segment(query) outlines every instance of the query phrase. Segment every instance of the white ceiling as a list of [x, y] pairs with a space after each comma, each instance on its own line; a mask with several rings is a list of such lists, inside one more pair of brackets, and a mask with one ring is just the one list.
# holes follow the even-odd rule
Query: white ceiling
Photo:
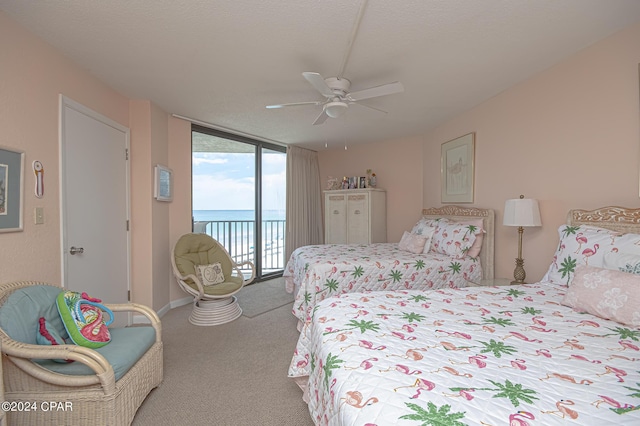
[[403, 82], [405, 92], [361, 102], [389, 112], [384, 114], [353, 104], [343, 116], [315, 126], [311, 124], [321, 112], [321, 106], [304, 106], [267, 110], [265, 105], [325, 99], [300, 75], [309, 70], [326, 77], [337, 76], [343, 63], [361, 0], [77, 0], [53, 1], [23, 0], [0, 0], [0, 9], [128, 98], [150, 100], [168, 112], [282, 143], [317, 149], [382, 140], [421, 134], [615, 32], [640, 20], [640, 0], [368, 0], [344, 73], [354, 91], [395, 81]]

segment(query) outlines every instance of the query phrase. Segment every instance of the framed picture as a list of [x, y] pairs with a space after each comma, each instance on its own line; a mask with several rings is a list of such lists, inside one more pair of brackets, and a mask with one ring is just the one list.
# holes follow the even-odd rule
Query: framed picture
[[360, 189], [366, 188], [366, 177], [359, 177], [359, 184], [358, 188], [362, 188]]
[[161, 165], [156, 165], [155, 170], [155, 198], [159, 201], [163, 201], [168, 202], [172, 201], [172, 195], [173, 197], [172, 188], [172, 173], [171, 169]]
[[348, 189], [357, 189], [358, 187], [358, 177], [349, 177], [349, 182]]
[[14, 232], [23, 230], [22, 210], [23, 208], [23, 186], [24, 164], [25, 155], [24, 152], [9, 148], [0, 146], [0, 232]]
[[470, 133], [442, 144], [441, 149], [441, 203], [472, 203], [474, 199], [474, 167], [475, 137], [475, 133]]

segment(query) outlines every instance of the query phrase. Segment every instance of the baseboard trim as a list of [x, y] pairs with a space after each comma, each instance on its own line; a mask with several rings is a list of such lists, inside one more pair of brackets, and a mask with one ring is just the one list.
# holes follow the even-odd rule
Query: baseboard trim
[[[170, 310], [187, 304], [192, 303], [193, 299], [192, 297], [186, 297], [172, 301], [157, 311], [158, 316], [161, 318]], [[133, 324], [150, 324], [149, 319], [145, 316], [141, 314], [134, 314], [132, 321], [133, 321]]]

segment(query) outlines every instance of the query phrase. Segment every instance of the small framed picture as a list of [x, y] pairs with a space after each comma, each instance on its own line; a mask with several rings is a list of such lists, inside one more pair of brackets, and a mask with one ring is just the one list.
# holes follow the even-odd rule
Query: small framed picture
[[14, 232], [23, 230], [22, 212], [23, 204], [23, 181], [25, 152], [6, 147], [0, 147], [0, 232]]
[[349, 180], [349, 185], [348, 189], [357, 189], [358, 187], [358, 177], [350, 177]]
[[156, 165], [155, 170], [155, 198], [159, 201], [169, 202], [172, 201], [172, 195], [173, 197], [172, 188], [172, 173], [171, 169], [161, 165]]
[[359, 185], [358, 187], [362, 189], [367, 187], [366, 184], [367, 179], [368, 178], [360, 176], [362, 177], [359, 177]]

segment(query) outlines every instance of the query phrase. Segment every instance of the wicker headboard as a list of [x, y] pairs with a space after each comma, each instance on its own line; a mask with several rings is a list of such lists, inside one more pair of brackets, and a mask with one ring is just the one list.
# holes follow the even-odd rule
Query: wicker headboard
[[571, 226], [586, 225], [595, 226], [608, 229], [622, 233], [635, 233], [640, 234], [640, 209], [632, 209], [614, 206], [609, 206], [591, 210], [577, 210], [579, 209], [570, 210], [567, 216], [567, 224]]
[[491, 209], [483, 209], [450, 205], [441, 207], [424, 209], [422, 211], [423, 217], [430, 219], [441, 218], [443, 217], [454, 220], [464, 220], [472, 218], [482, 218], [485, 232], [480, 253], [480, 260], [483, 272], [483, 279], [494, 279], [494, 211]]

